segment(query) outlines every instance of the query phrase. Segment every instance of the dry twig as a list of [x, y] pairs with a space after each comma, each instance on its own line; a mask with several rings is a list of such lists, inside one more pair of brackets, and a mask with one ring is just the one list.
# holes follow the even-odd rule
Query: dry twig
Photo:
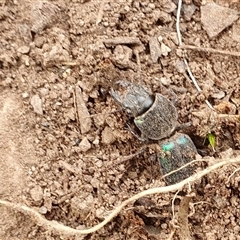
[[[182, 0], [179, 0], [178, 4], [177, 15], [176, 27], [177, 33], [179, 44], [180, 48], [183, 45], [182, 42], [181, 34], [180, 29], [180, 17], [182, 2]], [[183, 60], [186, 67], [186, 71], [187, 69], [188, 74], [197, 90], [200, 92], [202, 91], [197, 82], [195, 78], [192, 73], [187, 61], [186, 58], [183, 57]], [[214, 110], [214, 109], [211, 104], [208, 100], [205, 100], [206, 103], [210, 109]]]

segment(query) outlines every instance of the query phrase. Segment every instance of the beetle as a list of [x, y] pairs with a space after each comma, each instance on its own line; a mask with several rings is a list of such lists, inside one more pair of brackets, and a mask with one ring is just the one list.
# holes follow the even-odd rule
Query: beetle
[[177, 111], [174, 105], [165, 97], [159, 93], [151, 94], [145, 86], [137, 85], [127, 81], [118, 81], [117, 84], [120, 88], [117, 92], [113, 88], [109, 91], [111, 95], [120, 106], [126, 111], [128, 115], [134, 117], [134, 122], [137, 127], [141, 132], [142, 138], [156, 140], [162, 139], [170, 136], [174, 132], [178, 125], [177, 121], [178, 117]]
[[[156, 141], [160, 147], [161, 151], [158, 158], [161, 168], [163, 174], [166, 174], [174, 170], [175, 170], [193, 160], [197, 153], [197, 149], [191, 139], [188, 135], [176, 132], [179, 126], [178, 121], [178, 114], [176, 108], [173, 103], [161, 94], [159, 93], [152, 94], [144, 85], [137, 85], [125, 80], [116, 82], [117, 90], [112, 88], [110, 89], [110, 93], [113, 98], [126, 112], [130, 116], [134, 118], [134, 122], [137, 128], [140, 130], [142, 138]], [[177, 172], [170, 175], [165, 178], [167, 184], [172, 184], [180, 181], [190, 176], [193, 172], [193, 167], [189, 166]]]

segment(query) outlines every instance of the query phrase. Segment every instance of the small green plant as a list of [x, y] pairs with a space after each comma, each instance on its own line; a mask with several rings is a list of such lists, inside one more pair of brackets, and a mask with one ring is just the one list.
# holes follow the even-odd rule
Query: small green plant
[[216, 141], [216, 137], [214, 133], [209, 132], [206, 136], [204, 140], [204, 144], [207, 138], [208, 141], [210, 146], [212, 147], [213, 151], [215, 151]]

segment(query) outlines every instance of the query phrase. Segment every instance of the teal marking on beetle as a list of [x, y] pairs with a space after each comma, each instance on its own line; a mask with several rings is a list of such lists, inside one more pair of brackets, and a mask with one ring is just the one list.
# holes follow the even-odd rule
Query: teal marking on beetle
[[180, 136], [180, 137], [176, 139], [177, 144], [182, 145], [186, 144], [187, 142], [187, 138], [183, 135], [184, 136]]
[[167, 143], [162, 145], [162, 150], [165, 152], [170, 151], [174, 148], [175, 144], [172, 142]]

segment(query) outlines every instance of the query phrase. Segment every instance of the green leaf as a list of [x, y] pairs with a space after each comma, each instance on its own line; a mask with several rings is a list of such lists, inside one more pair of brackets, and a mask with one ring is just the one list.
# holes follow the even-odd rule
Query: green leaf
[[206, 137], [208, 139], [210, 146], [214, 149], [212, 150], [216, 150], [213, 148], [215, 148], [216, 144], [216, 136], [212, 133], [208, 133]]

